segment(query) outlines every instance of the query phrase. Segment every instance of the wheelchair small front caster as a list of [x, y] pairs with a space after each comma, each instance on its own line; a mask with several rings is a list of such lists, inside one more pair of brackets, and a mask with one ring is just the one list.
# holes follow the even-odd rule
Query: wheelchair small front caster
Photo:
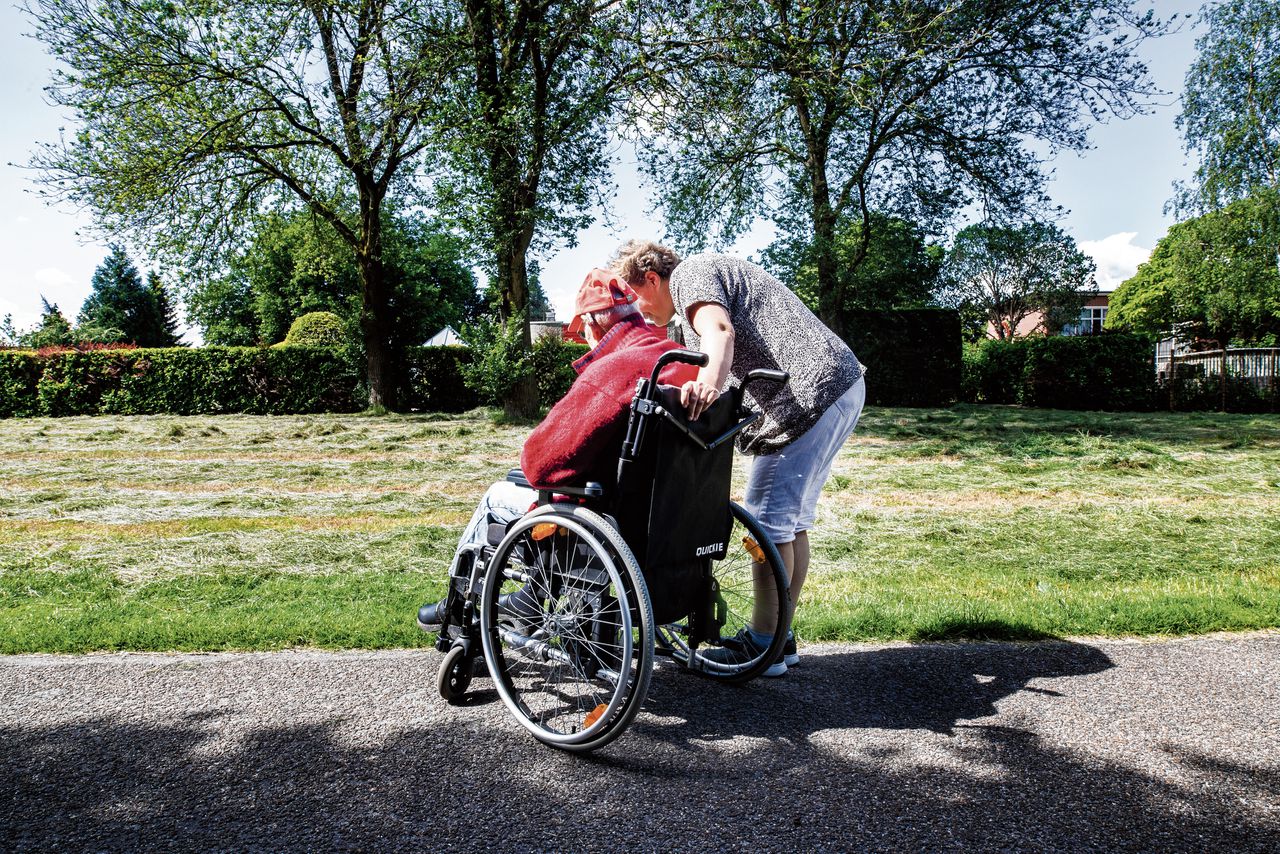
[[470, 684], [473, 673], [473, 661], [467, 657], [465, 647], [458, 645], [451, 648], [446, 654], [438, 672], [437, 685], [441, 697], [451, 703], [462, 698]]

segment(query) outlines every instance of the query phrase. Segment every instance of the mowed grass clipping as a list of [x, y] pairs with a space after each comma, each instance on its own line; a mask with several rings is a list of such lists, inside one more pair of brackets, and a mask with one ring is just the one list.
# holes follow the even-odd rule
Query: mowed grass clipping
[[[410, 647], [432, 642], [413, 622], [418, 604], [440, 596], [455, 542], [484, 488], [514, 465], [528, 427], [496, 424], [485, 411], [461, 416], [113, 417], [0, 421], [0, 652]], [[1280, 418], [1271, 415], [1070, 413], [997, 407], [959, 407], [949, 410], [870, 409], [835, 463], [812, 538], [813, 564], [796, 621], [803, 640], [1010, 638], [1098, 635], [1179, 634], [1280, 627]], [[748, 460], [739, 458], [735, 484], [740, 495]]]

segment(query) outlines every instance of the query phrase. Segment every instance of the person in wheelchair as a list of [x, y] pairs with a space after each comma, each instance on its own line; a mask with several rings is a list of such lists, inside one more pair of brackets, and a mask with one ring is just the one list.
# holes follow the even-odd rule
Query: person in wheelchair
[[[610, 487], [616, 480], [618, 458], [637, 381], [649, 377], [662, 353], [679, 349], [679, 345], [659, 335], [648, 325], [636, 304], [638, 295], [612, 271], [594, 268], [586, 277], [575, 299], [575, 317], [570, 329], [581, 330], [592, 349], [572, 365], [578, 374], [566, 395], [555, 404], [526, 440], [521, 453], [521, 467], [529, 483], [537, 487], [571, 486], [593, 481]], [[466, 577], [469, 562], [487, 545], [493, 545], [508, 524], [524, 515], [537, 502], [538, 490], [502, 480], [489, 487], [464, 530], [450, 567], [450, 580]], [[686, 396], [699, 370], [690, 364], [672, 363], [662, 370], [660, 382], [679, 387]], [[426, 632], [440, 632], [446, 620], [447, 598], [421, 606], [417, 624]], [[523, 606], [517, 595], [508, 606], [517, 614]]]

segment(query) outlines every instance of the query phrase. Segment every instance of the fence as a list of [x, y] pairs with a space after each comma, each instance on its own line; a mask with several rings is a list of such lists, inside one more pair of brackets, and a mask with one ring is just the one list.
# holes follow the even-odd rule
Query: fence
[[1164, 351], [1157, 344], [1156, 367], [1158, 377], [1170, 387], [1170, 407], [1178, 407], [1180, 395], [1185, 398], [1190, 391], [1203, 398], [1208, 394], [1216, 394], [1219, 408], [1226, 410], [1230, 404], [1228, 398], [1238, 396], [1241, 389], [1250, 390], [1259, 401], [1269, 401], [1273, 408], [1280, 400], [1280, 348], [1250, 348], [1228, 349], [1193, 352], [1178, 352], [1171, 348]]

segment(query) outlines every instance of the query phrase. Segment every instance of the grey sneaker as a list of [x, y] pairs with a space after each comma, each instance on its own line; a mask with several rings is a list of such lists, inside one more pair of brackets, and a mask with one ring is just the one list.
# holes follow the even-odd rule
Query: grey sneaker
[[[721, 647], [708, 650], [701, 654], [704, 659], [711, 662], [729, 665], [740, 665], [757, 659], [767, 651], [766, 647], [761, 647], [744, 628], [732, 638], [724, 639]], [[788, 666], [784, 655], [763, 671], [761, 675], [771, 678], [781, 677], [786, 674]]]
[[794, 633], [789, 632], [782, 651], [782, 660], [787, 667], [794, 667], [800, 665], [800, 658], [798, 654], [797, 646]]

